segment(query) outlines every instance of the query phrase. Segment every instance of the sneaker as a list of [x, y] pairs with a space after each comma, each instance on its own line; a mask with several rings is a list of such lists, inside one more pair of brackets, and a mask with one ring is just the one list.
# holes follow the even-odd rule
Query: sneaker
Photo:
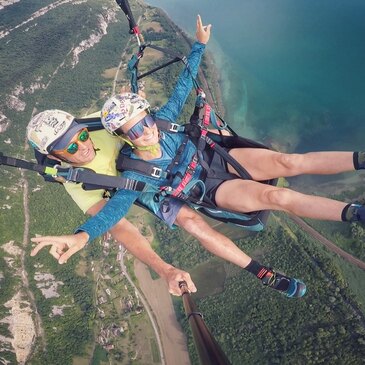
[[265, 276], [262, 280], [263, 285], [267, 286], [279, 291], [284, 295], [290, 298], [294, 298], [295, 297], [299, 298], [304, 296], [306, 292], [306, 286], [300, 279], [290, 278], [271, 269]]

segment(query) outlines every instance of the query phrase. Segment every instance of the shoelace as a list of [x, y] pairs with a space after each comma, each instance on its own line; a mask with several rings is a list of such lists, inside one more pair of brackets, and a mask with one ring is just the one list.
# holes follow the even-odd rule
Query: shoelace
[[271, 273], [272, 273], [271, 277], [268, 280], [266, 285], [272, 287], [274, 287], [276, 283], [276, 272], [272, 271]]

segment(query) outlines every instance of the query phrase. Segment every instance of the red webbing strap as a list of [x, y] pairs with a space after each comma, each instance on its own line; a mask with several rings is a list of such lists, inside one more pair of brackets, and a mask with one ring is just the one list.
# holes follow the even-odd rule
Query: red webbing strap
[[211, 106], [209, 104], [205, 103], [204, 108], [204, 112], [203, 121], [202, 121], [204, 126], [207, 127], [209, 126], [210, 122]]
[[191, 180], [197, 167], [198, 163], [198, 158], [196, 154], [195, 153], [188, 167], [183, 178], [178, 186], [171, 195], [175, 197], [178, 197], [185, 188], [187, 185]]

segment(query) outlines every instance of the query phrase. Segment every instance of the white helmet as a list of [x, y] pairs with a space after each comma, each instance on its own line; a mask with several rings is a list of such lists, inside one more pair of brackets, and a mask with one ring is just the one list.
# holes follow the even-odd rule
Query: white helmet
[[133, 93], [124, 93], [112, 97], [107, 100], [104, 105], [101, 112], [101, 120], [104, 127], [108, 132], [112, 134], [130, 120], [142, 112], [150, 107], [148, 101], [137, 94]]
[[42, 154], [48, 154], [58, 141], [70, 128], [75, 118], [69, 113], [59, 110], [46, 110], [34, 116], [29, 123], [27, 127], [27, 137], [30, 144]]

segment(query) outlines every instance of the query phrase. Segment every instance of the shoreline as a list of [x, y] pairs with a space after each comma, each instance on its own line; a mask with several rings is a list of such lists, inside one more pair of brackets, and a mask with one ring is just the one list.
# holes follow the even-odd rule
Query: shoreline
[[[223, 100], [223, 92], [219, 86], [219, 84], [223, 79], [223, 74], [219, 71], [218, 62], [213, 56], [211, 50], [208, 50], [205, 54], [205, 61], [211, 61], [211, 63], [207, 64], [208, 69], [213, 73], [209, 76], [213, 78], [208, 83], [208, 75], [206, 75], [204, 70], [201, 65], [199, 69], [198, 75], [201, 80], [203, 89], [206, 94], [208, 103], [212, 105], [219, 114], [224, 118], [225, 110]], [[190, 48], [194, 41], [188, 34], [185, 30], [178, 26], [163, 8], [158, 7], [147, 4], [146, 2], [142, 0], [141, 3], [144, 6], [151, 7], [159, 10], [167, 20], [169, 24], [174, 30], [186, 43]], [[204, 62], [204, 56], [203, 58], [202, 65]]]

